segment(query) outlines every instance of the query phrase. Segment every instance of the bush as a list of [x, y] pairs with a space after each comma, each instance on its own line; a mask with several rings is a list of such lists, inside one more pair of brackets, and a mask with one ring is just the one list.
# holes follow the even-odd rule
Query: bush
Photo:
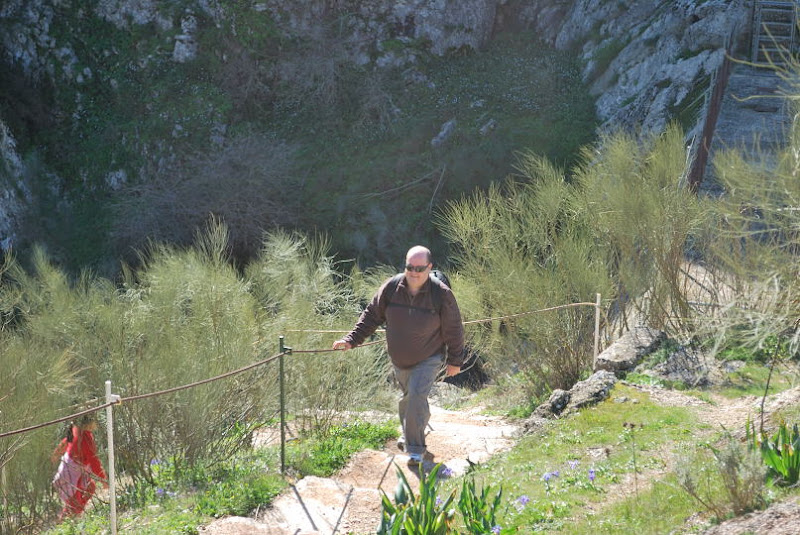
[[719, 520], [725, 519], [729, 514], [740, 515], [762, 506], [764, 502], [763, 495], [766, 471], [758, 454], [734, 438], [730, 434], [726, 434], [721, 447], [708, 447], [713, 455], [713, 463], [704, 465], [698, 469], [697, 462], [687, 459], [681, 459], [676, 469], [677, 478], [681, 487]]
[[626, 135], [607, 136], [595, 147], [585, 149], [582, 162], [568, 174], [532, 151], [522, 155], [518, 161], [519, 178], [449, 205], [441, 220], [444, 235], [454, 243], [465, 280], [459, 282], [459, 289], [472, 286], [479, 295], [469, 301], [464, 313], [474, 317], [495, 317], [501, 311], [513, 317], [471, 332], [507, 362], [507, 371], [525, 373], [533, 398], [557, 388], [568, 389], [588, 372], [592, 363], [594, 311], [590, 306], [532, 314], [528, 312], [576, 302], [594, 302], [597, 292], [610, 303], [606, 331], [610, 337], [613, 328], [628, 329], [633, 318], [657, 328], [691, 328], [694, 316], [688, 308], [685, 277], [681, 270], [686, 244], [702, 218], [697, 199], [673, 183], [684, 170], [683, 134], [675, 125], [660, 136], [641, 141]]

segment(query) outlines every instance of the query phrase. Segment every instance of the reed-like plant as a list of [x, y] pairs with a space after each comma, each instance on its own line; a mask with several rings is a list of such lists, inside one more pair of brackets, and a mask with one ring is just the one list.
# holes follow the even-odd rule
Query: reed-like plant
[[[1, 267], [3, 283], [0, 287], [0, 351], [2, 363], [0, 377], [0, 429], [5, 433], [63, 417], [88, 407], [82, 404], [73, 405], [80, 374], [74, 360], [78, 346], [72, 338], [60, 334], [67, 330], [77, 300], [72, 291], [68, 280], [48, 259], [42, 250], [37, 250], [33, 257], [32, 275], [28, 273], [10, 256], [6, 256]], [[50, 516], [55, 501], [50, 484], [57, 466], [51, 460], [51, 455], [63, 435], [64, 425], [53, 425], [36, 430], [0, 439], [0, 533], [15, 533], [35, 530]]]
[[730, 435], [726, 433], [718, 446], [706, 446], [713, 456], [712, 462], [699, 463], [697, 458], [680, 460], [675, 468], [678, 482], [685, 491], [718, 519], [725, 519], [729, 514], [739, 515], [763, 506], [766, 469], [761, 460], [759, 454]]

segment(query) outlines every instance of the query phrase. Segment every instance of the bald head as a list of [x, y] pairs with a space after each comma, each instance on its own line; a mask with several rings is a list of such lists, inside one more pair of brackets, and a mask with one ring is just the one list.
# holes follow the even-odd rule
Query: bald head
[[430, 250], [425, 247], [417, 245], [408, 250], [406, 257], [405, 278], [410, 293], [413, 297], [418, 292], [427, 281], [432, 266]]
[[407, 265], [412, 258], [417, 259], [424, 259], [426, 263], [432, 263], [432, 257], [431, 253], [429, 249], [425, 247], [420, 245], [416, 245], [409, 249], [406, 256]]

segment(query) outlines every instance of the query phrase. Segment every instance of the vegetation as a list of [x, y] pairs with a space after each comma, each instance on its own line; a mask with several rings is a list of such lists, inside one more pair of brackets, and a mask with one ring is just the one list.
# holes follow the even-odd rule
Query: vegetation
[[[225, 252], [229, 236], [218, 224], [199, 236], [195, 247], [186, 250], [154, 245], [141, 269], [127, 271], [121, 288], [88, 274], [73, 284], [40, 253], [30, 275], [9, 257], [0, 294], [4, 324], [3, 349], [8, 367], [0, 417], [4, 431], [99, 404], [105, 379], [112, 379], [114, 392], [125, 398], [164, 390], [241, 368], [278, 353], [278, 334], [286, 331], [287, 321], [332, 326], [331, 306], [341, 307], [350, 322], [358, 304], [353, 292], [335, 283], [329, 257], [322, 255], [324, 245], [277, 233], [264, 241], [263, 260], [249, 265], [247, 281], [236, 272]], [[143, 485], [156, 486], [153, 459], [181, 474], [224, 461], [250, 447], [253, 435], [278, 415], [277, 366], [264, 365], [227, 379], [155, 397], [146, 397], [115, 408], [116, 461], [125, 493], [135, 493]], [[313, 358], [288, 360], [285, 374], [289, 412], [305, 434], [325, 434], [341, 411], [381, 407], [388, 363], [380, 348], [327, 357], [323, 368]], [[54, 468], [48, 460], [62, 430], [53, 425], [32, 433], [0, 439], [4, 484], [4, 521], [34, 526], [51, 516], [55, 500], [49, 488]], [[328, 348], [331, 340], [314, 333], [296, 333], [296, 343]], [[350, 444], [324, 470], [334, 470], [354, 448]], [[356, 443], [356, 449], [381, 439], [374, 436]]]
[[[487, 184], [495, 175], [481, 171], [485, 189], [446, 204], [437, 222], [451, 246], [454, 282], [465, 319], [500, 318], [468, 325], [469, 344], [480, 352], [497, 386], [483, 394], [524, 416], [556, 388], [568, 388], [591, 372], [594, 312], [584, 304], [602, 294], [604, 342], [637, 323], [662, 328], [716, 356], [746, 363], [730, 379], [745, 392], [770, 392], [794, 384], [779, 370], [798, 358], [800, 216], [796, 132], [774, 160], [752, 163], [733, 151], [716, 158], [717, 172], [728, 193], [720, 199], [698, 199], [680, 187], [686, 164], [682, 131], [675, 126], [644, 140], [623, 134], [609, 135], [583, 150], [577, 160], [555, 156], [537, 145], [519, 154], [514, 175], [501, 184]], [[327, 239], [276, 231], [264, 237], [250, 262], [239, 263], [240, 241], [213, 217], [189, 248], [152, 241], [114, 281], [86, 271], [73, 277], [42, 249], [34, 251], [28, 266], [9, 256], [4, 261], [0, 291], [0, 344], [5, 372], [0, 378], [0, 429], [15, 429], [98, 403], [105, 379], [124, 398], [161, 391], [251, 365], [278, 354], [281, 334], [297, 352], [284, 359], [288, 416], [298, 430], [298, 445], [290, 447], [290, 465], [299, 475], [337, 471], [352, 452], [393, 436], [391, 425], [341, 425], [343, 415], [388, 406], [388, 360], [380, 344], [343, 354], [328, 353], [333, 333], [350, 328], [363, 303], [393, 269], [382, 265], [365, 270], [337, 262]], [[698, 509], [716, 523], [796, 491], [771, 484], [796, 477], [797, 431], [785, 424], [771, 440], [761, 434], [760, 454], [695, 421], [688, 411], [657, 406], [640, 391], [622, 384], [613, 394], [633, 402], [609, 402], [552, 423], [522, 439], [516, 449], [473, 471], [470, 482], [424, 478], [417, 499], [406, 484], [404, 501], [383, 500], [389, 516], [435, 511], [441, 525], [457, 522], [435, 500], [434, 485], [453, 485], [466, 529], [525, 529], [575, 533], [654, 532], [653, 514], [675, 530]], [[453, 105], [460, 100], [476, 102], [498, 88], [477, 86], [461, 93], [457, 60], [427, 73], [450, 96], [441, 102], [420, 87], [409, 89], [405, 109], [421, 112], [392, 118], [384, 79], [375, 79], [371, 100], [350, 100], [354, 75], [330, 55], [323, 64], [299, 61], [315, 57], [314, 46], [336, 41], [334, 32], [328, 41], [295, 43], [306, 54], [283, 59], [311, 81], [299, 99], [261, 108], [259, 98], [246, 99], [237, 112], [298, 119], [266, 133], [249, 124], [274, 150], [252, 160], [238, 184], [220, 198], [248, 222], [253, 194], [275, 196], [261, 181], [267, 170], [294, 180], [298, 166], [315, 177], [303, 218], [326, 202], [331, 182], [357, 168], [362, 171], [358, 182], [344, 186], [355, 201], [408, 199], [399, 233], [427, 224], [441, 180], [466, 176], [447, 198], [476, 185], [468, 172], [455, 166], [487, 156], [493, 172], [504, 167], [511, 139], [530, 144], [527, 120], [522, 119], [499, 145], [474, 133], [482, 114]], [[223, 380], [126, 402], [114, 408], [117, 457], [126, 519], [147, 529], [190, 533], [214, 515], [244, 513], [269, 502], [282, 487], [275, 450], [253, 450], [253, 437], [278, 420], [278, 367], [266, 364]], [[52, 522], [57, 506], [50, 485], [53, 468], [48, 459], [61, 431], [52, 426], [0, 439], [3, 532], [36, 532]], [[147, 204], [157, 204], [176, 192], [197, 192], [199, 200], [215, 193], [213, 169], [225, 174], [255, 153], [247, 127], [231, 134], [236, 155], [228, 160], [222, 149], [185, 166], [165, 193], [146, 181], [136, 187]], [[209, 124], [208, 109], [224, 110], [227, 97], [186, 65], [187, 92], [199, 95], [191, 117]], [[248, 21], [241, 44], [247, 59], [267, 41], [278, 40], [268, 20]], [[441, 154], [428, 149], [431, 127], [455, 116], [472, 130], [459, 131]], [[347, 121], [320, 124], [320, 136], [297, 124], [334, 100]], [[144, 216], [142, 225], [198, 225], [204, 216], [178, 210], [174, 220]], [[55, 528], [60, 533], [100, 531], [101, 519], [91, 514]], [[350, 224], [381, 223], [394, 214], [379, 207], [353, 216]], [[154, 91], [146, 104], [174, 119], [167, 91]], [[407, 132], [417, 132], [403, 158], [385, 156]], [[385, 170], [403, 164], [367, 189], [364, 172]], [[325, 224], [341, 220], [346, 207], [321, 210]], [[536, 106], [512, 90], [501, 95], [522, 108]], [[614, 501], [594, 517], [583, 515], [584, 506]], [[630, 484], [635, 491], [609, 501], [610, 491]], [[384, 244], [373, 237], [355, 236], [365, 249]], [[679, 450], [692, 455], [688, 465], [669, 462]], [[415, 193], [414, 185], [435, 183], [433, 192]], [[136, 204], [119, 204], [120, 214], [136, 214]], [[331, 139], [347, 130], [349, 142], [332, 145]], [[150, 515], [143, 505], [157, 505], [166, 515]], [[565, 130], [565, 148], [581, 136]], [[557, 80], [556, 88], [571, 85], [571, 74]], [[424, 123], [411, 120], [434, 108]], [[387, 252], [401, 247], [386, 237]], [[520, 68], [524, 81], [534, 74]]]
[[770, 438], [765, 431], [756, 432], [754, 423], [750, 422], [747, 428], [747, 439], [752, 450], [760, 453], [768, 469], [768, 477], [781, 485], [795, 485], [800, 477], [800, 435], [796, 422], [790, 429], [784, 420], [779, 426], [777, 432]]
[[[176, 533], [197, 533], [198, 527], [214, 518], [230, 515], [247, 515], [268, 504], [288, 485], [279, 472], [279, 446], [274, 442], [271, 446], [242, 450], [229, 459], [214, 463], [204, 463], [188, 468], [158, 459], [150, 460], [149, 467], [151, 481], [127, 487], [118, 501], [125, 512], [120, 519], [120, 531], [125, 532], [135, 528], [137, 533], [157, 534]], [[396, 425], [357, 422], [353, 425], [335, 425], [329, 429], [322, 449], [320, 441], [313, 437], [293, 442], [290, 466], [297, 476], [314, 475], [329, 475], [341, 466], [341, 458], [337, 457], [332, 461], [333, 452], [353, 452], [368, 447], [378, 447], [384, 443], [387, 436], [396, 436]], [[47, 532], [55, 535], [101, 532], [107, 525], [108, 509], [104, 503], [95, 507], [82, 517], [68, 520]], [[311, 470], [305, 471], [302, 466], [291, 461], [295, 458], [309, 459], [306, 464]]]
[[[797, 284], [784, 273], [790, 252], [763, 250], [769, 233], [748, 244], [753, 233], [710, 235], [705, 225], [715, 222], [720, 207], [687, 198], [667, 180], [682, 173], [674, 162], [683, 136], [675, 128], [642, 144], [622, 135], [604, 140], [568, 176], [532, 153], [521, 157], [519, 181], [452, 205], [441, 221], [447, 235], [455, 239], [459, 269], [453, 273], [464, 315], [473, 318], [519, 313], [586, 299], [600, 287], [610, 310], [606, 330], [635, 316], [675, 332], [704, 334], [711, 352], [730, 351], [733, 332], [739, 345], [767, 363], [796, 358], [795, 338], [786, 335], [797, 304], [763, 288], [752, 274], [769, 273], [772, 290]], [[338, 272], [324, 242], [279, 232], [266, 237], [258, 259], [237, 271], [227, 253], [230, 239], [223, 225], [211, 224], [188, 249], [153, 244], [143, 255], [140, 269], [127, 268], [120, 287], [88, 273], [73, 282], [40, 252], [30, 274], [8, 258], [1, 287], [4, 353], [14, 357], [1, 413], [4, 429], [20, 426], [48, 412], [27, 413], [33, 407], [58, 409], [99, 396], [98, 387], [109, 376], [123, 397], [152, 392], [219, 374], [277, 353], [276, 336], [290, 331], [294, 348], [330, 347], [330, 334], [293, 328], [299, 325], [318, 326], [321, 330], [349, 328], [361, 305], [391, 270]], [[173, 472], [210, 491], [192, 509], [205, 516], [245, 510], [277, 493], [276, 483], [246, 476], [224, 462], [249, 451], [252, 436], [277, 417], [276, 366], [263, 366], [226, 380], [117, 407], [118, 465], [131, 506], [158, 497], [160, 477]], [[604, 488], [630, 476], [638, 489], [639, 473], [665, 467], [660, 444], [702, 441], [685, 412], [648, 405], [638, 392], [620, 391], [640, 402], [591, 409], [523, 440], [521, 446], [475, 475], [486, 485], [502, 484], [509, 508], [491, 509], [500, 525], [561, 529], [580, 504], [602, 499]], [[346, 355], [327, 355], [321, 368], [317, 357], [287, 358], [288, 411], [305, 441], [306, 453], [289, 455], [299, 473], [331, 473], [356, 449], [385, 440], [393, 432], [336, 428], [342, 411], [379, 406], [388, 388], [386, 358], [378, 345]], [[537, 314], [536, 322], [524, 314], [498, 325], [470, 324], [470, 343], [484, 351], [501, 390], [514, 382], [523, 392], [526, 407], [563, 384], [565, 374], [576, 380], [589, 372], [593, 314], [568, 309]], [[47, 457], [56, 439], [56, 428], [1, 440], [6, 482], [3, 522], [39, 526], [54, 514]], [[722, 337], [713, 338], [690, 306], [681, 253], [689, 242], [728, 269], [726, 300], [760, 288], [745, 317], [732, 306], [711, 317]], [[707, 488], [684, 480], [696, 494], [669, 503], [688, 511], [701, 498], [715, 517], [737, 513], [770, 501], [745, 502], [738, 499], [759, 480], [722, 473], [734, 454], [715, 444], [708, 466], [714, 477]], [[759, 251], [758, 259], [720, 254], [731, 238]], [[50, 384], [47, 390], [32, 387], [27, 366], [34, 366]], [[659, 495], [658, 484], [636, 490], [638, 501]], [[775, 231], [792, 222], [793, 212], [780, 212]], [[608, 449], [607, 458], [589, 458], [588, 451]], [[626, 522], [644, 522], [630, 508]], [[274, 456], [261, 471], [275, 474]], [[491, 358], [502, 354], [517, 370]], [[737, 258], [758, 268], [744, 271]], [[763, 267], [769, 256], [776, 262], [769, 271]], [[475, 506], [489, 499], [476, 493]], [[764, 204], [775, 198], [749, 197]]]
[[442, 500], [437, 494], [437, 486], [439, 473], [443, 465], [437, 465], [428, 473], [420, 471], [419, 493], [415, 495], [402, 471], [398, 467], [397, 472], [399, 480], [393, 503], [384, 492], [382, 496], [382, 510], [381, 523], [378, 529], [379, 535], [444, 535], [451, 532], [450, 526], [454, 519], [455, 511], [449, 507], [453, 503], [455, 496], [455, 491]]

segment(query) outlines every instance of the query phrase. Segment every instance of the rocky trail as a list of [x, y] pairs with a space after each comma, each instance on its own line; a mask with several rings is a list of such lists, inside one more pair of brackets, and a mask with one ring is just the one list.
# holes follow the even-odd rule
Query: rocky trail
[[[344, 469], [332, 478], [307, 476], [296, 482], [266, 510], [257, 512], [253, 517], [228, 517], [215, 521], [199, 531], [206, 535], [239, 535], [252, 534], [291, 535], [374, 533], [380, 521], [381, 489], [392, 497], [398, 482], [396, 467], [401, 468], [413, 489], [419, 481], [418, 471], [407, 466], [408, 456], [397, 448], [395, 441], [389, 441], [381, 451], [365, 450], [355, 455]], [[431, 417], [427, 440], [429, 453], [423, 466], [428, 470], [437, 463], [443, 463], [442, 471], [449, 477], [461, 476], [471, 465], [484, 462], [493, 455], [511, 448], [520, 432], [520, 427], [498, 416], [483, 416], [480, 407], [467, 410], [454, 411], [441, 408], [433, 401], [431, 405]]]
[[[419, 481], [417, 474], [406, 466], [408, 457], [396, 448], [392, 440], [381, 451], [367, 450], [356, 454], [345, 468], [331, 478], [307, 477], [295, 482], [268, 509], [259, 511], [251, 517], [227, 517], [215, 521], [199, 530], [203, 535], [231, 535], [264, 534], [276, 535], [357, 534], [374, 533], [380, 518], [380, 489], [392, 496], [398, 481], [395, 466], [401, 468], [412, 487]], [[473, 464], [480, 464], [496, 454], [511, 449], [520, 435], [523, 427], [500, 417], [482, 415], [480, 407], [460, 411], [447, 410], [433, 404], [428, 440], [430, 455], [425, 465], [428, 469], [435, 463], [443, 463], [448, 478], [461, 475]], [[635, 386], [640, 390], [646, 392], [653, 401], [664, 406], [686, 407], [696, 412], [700, 421], [708, 425], [710, 430], [719, 431], [721, 426], [731, 431], [744, 433], [744, 425], [748, 418], [755, 420], [760, 413], [761, 398], [752, 396], [730, 399], [711, 394], [707, 401], [677, 391], [653, 387]], [[718, 535], [753, 533], [800, 533], [800, 505], [794, 501], [775, 505], [769, 509], [722, 523], [706, 533]], [[765, 405], [765, 413], [769, 414], [800, 402], [800, 386], [768, 398]], [[624, 497], [628, 486], [622, 483], [616, 491], [610, 488], [606, 500], [610, 503]]]

